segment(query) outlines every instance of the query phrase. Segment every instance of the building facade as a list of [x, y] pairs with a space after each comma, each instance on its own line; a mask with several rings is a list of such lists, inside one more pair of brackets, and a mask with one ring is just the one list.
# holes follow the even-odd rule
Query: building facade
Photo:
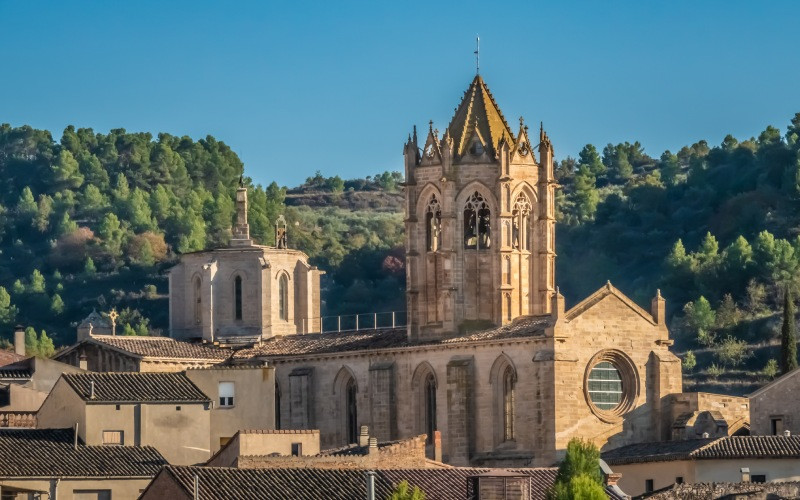
[[169, 279], [170, 335], [174, 338], [191, 340], [200, 339], [211, 342], [233, 340], [239, 342], [246, 340], [255, 341], [273, 336], [320, 331], [320, 277], [322, 272], [308, 263], [308, 257], [302, 252], [287, 248], [285, 221], [276, 223], [276, 247], [257, 245], [250, 239], [247, 218], [247, 188], [240, 186], [236, 195], [237, 222], [234, 227], [232, 240], [228, 247], [186, 254], [181, 257], [181, 262], [170, 270]]

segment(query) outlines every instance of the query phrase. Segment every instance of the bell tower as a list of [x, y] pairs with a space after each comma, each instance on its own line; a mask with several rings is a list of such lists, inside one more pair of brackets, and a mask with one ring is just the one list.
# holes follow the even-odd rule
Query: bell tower
[[[522, 117], [517, 134], [513, 133], [482, 77], [477, 74], [462, 98], [448, 127], [441, 134], [430, 122], [424, 141], [418, 141], [416, 126], [404, 146], [408, 333], [411, 340], [441, 339], [461, 332], [510, 323], [517, 316], [550, 314], [551, 297], [555, 290], [555, 238], [553, 149], [547, 134], [540, 128], [538, 145], [533, 146]], [[538, 150], [538, 161], [533, 155]]]

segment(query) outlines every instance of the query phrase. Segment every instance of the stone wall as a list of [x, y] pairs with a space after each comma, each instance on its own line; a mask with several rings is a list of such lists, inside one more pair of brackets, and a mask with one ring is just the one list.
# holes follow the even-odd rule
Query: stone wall
[[647, 497], [654, 500], [728, 500], [768, 500], [786, 498], [800, 498], [800, 482], [786, 482], [784, 483], [701, 483], [676, 485], [670, 489]]
[[793, 435], [800, 433], [800, 410], [797, 405], [787, 405], [787, 401], [797, 401], [800, 396], [800, 370], [796, 370], [785, 375], [750, 395], [750, 422], [752, 435], [771, 435], [773, 431], [773, 420], [776, 420], [776, 432], [780, 434], [787, 429]]

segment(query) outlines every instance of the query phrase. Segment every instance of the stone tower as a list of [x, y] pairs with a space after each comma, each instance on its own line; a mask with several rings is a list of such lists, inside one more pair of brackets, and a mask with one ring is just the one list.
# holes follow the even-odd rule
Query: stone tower
[[[430, 125], [421, 149], [418, 142], [416, 128], [405, 145], [405, 199], [408, 332], [412, 340], [444, 338], [459, 331], [508, 323], [518, 316], [549, 314], [554, 287], [555, 243], [553, 148], [547, 134], [540, 128], [538, 145], [532, 144], [522, 118], [517, 134], [513, 133], [481, 76], [476, 75], [463, 97], [447, 129], [441, 134]], [[538, 150], [538, 161], [533, 155]]]

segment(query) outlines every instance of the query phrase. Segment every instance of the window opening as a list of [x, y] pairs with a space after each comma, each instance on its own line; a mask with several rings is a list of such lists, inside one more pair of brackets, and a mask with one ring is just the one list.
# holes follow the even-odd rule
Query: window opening
[[434, 433], [437, 429], [436, 418], [436, 384], [433, 374], [428, 374], [425, 380], [424, 388], [425, 408], [425, 430], [428, 444], [433, 443]]
[[515, 375], [511, 366], [507, 366], [503, 376], [503, 410], [504, 432], [504, 441], [510, 441], [514, 439], [514, 427], [515, 383]]
[[441, 226], [441, 206], [435, 195], [432, 195], [426, 209], [426, 234], [427, 250], [434, 252], [440, 248], [442, 235]]
[[219, 401], [220, 407], [234, 407], [234, 397], [235, 387], [233, 382], [219, 382]]
[[520, 194], [515, 202], [514, 208], [512, 212], [513, 218], [512, 243], [513, 248], [520, 250], [530, 250], [529, 233], [531, 205], [529, 200], [524, 194]]
[[120, 446], [124, 444], [124, 432], [120, 430], [114, 430], [110, 431], [103, 431], [103, 445], [118, 445]]
[[195, 324], [200, 325], [202, 316], [201, 289], [201, 281], [199, 277], [195, 278], [194, 287], [194, 294], [195, 298], [194, 305], [194, 316]]
[[490, 211], [488, 205], [482, 195], [476, 191], [466, 202], [464, 210], [464, 244], [466, 249], [488, 249], [491, 245], [491, 232]]
[[242, 320], [242, 280], [241, 276], [236, 276], [234, 281], [235, 309], [235, 320]]
[[346, 388], [347, 428], [348, 443], [356, 443], [359, 435], [358, 431], [357, 410], [357, 390], [355, 382], [352, 378], [348, 382]]
[[612, 410], [618, 406], [622, 401], [623, 391], [622, 379], [619, 371], [611, 362], [603, 361], [594, 366], [590, 373], [588, 381], [588, 391], [592, 402], [601, 410]]
[[279, 283], [279, 315], [280, 319], [284, 321], [288, 321], [288, 279], [285, 274], [280, 276]]

